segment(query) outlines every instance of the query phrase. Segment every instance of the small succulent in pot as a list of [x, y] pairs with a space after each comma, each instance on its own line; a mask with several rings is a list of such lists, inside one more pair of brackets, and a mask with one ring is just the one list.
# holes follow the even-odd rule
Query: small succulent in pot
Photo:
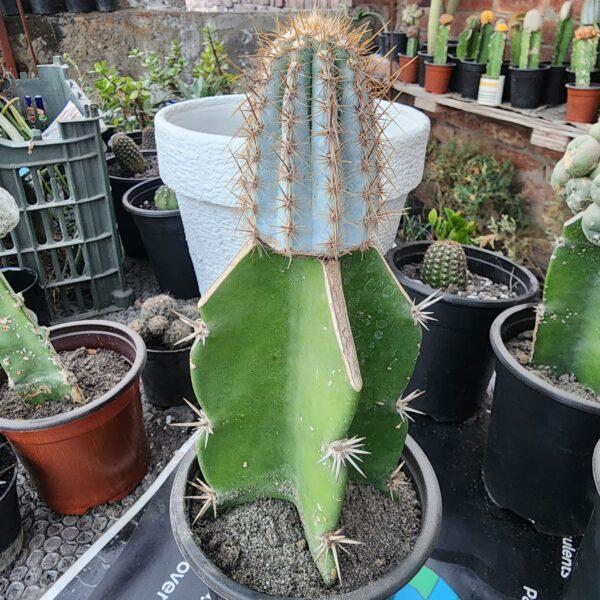
[[154, 204], [157, 210], [178, 210], [178, 203], [175, 191], [166, 185], [161, 185], [156, 191], [154, 197]]
[[119, 132], [114, 135], [111, 139], [113, 152], [116, 160], [123, 172], [129, 174], [134, 175], [143, 173], [146, 169], [146, 165], [143, 153], [134, 140], [125, 133]]
[[582, 25], [575, 31], [571, 59], [571, 68], [575, 75], [575, 84], [567, 84], [567, 106], [566, 121], [591, 123], [596, 120], [600, 103], [600, 86], [592, 85], [591, 80], [591, 73], [596, 68], [598, 49], [598, 29], [596, 25]]
[[473, 15], [467, 18], [465, 28], [458, 36], [458, 44], [456, 50], [456, 57], [462, 60], [476, 59], [481, 33], [481, 23], [479, 15]]
[[440, 240], [432, 242], [425, 254], [422, 266], [422, 274], [424, 282], [435, 289], [447, 289], [452, 286], [460, 290], [466, 289], [468, 279], [467, 260], [465, 252], [460, 244], [451, 240]]
[[426, 91], [433, 93], [447, 93], [450, 79], [454, 64], [448, 62], [448, 42], [451, 24], [454, 20], [453, 16], [448, 14], [444, 14], [440, 17], [436, 47], [434, 53], [433, 62], [426, 62], [425, 85]]
[[478, 101], [481, 104], [495, 106], [501, 103], [503, 93], [505, 76], [501, 75], [501, 71], [503, 64], [506, 39], [506, 34], [508, 27], [504, 21], [499, 19], [495, 26], [495, 30], [490, 39], [488, 60], [485, 75], [481, 77], [479, 86]]

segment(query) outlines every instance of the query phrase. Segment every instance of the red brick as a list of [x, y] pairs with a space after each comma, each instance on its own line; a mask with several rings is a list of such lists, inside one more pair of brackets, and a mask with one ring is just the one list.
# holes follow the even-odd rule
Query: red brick
[[509, 160], [515, 167], [518, 171], [539, 171], [541, 177], [543, 177], [544, 162], [539, 160], [534, 154], [535, 150], [523, 151], [510, 150], [506, 148], [502, 148], [502, 158], [505, 160]]
[[454, 127], [443, 123], [437, 122], [433, 122], [432, 127], [431, 136], [436, 139], [443, 143], [447, 143], [455, 139], [456, 135], [456, 131]]
[[[583, 4], [583, 0], [573, 0], [573, 13], [576, 17], [580, 16]], [[548, 4], [551, 9], [558, 13], [564, 1], [565, 0], [549, 0]]]
[[508, 13], [525, 12], [533, 8], [537, 8], [543, 11], [544, 5], [544, 0], [537, 0], [537, 2], [533, 2], [530, 0], [498, 0], [497, 9], [498, 12]]

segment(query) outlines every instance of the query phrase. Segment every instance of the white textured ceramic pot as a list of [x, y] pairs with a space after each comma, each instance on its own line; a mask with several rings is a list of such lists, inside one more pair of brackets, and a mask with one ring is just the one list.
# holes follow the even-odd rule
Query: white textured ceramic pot
[[[238, 107], [245, 98], [241, 94], [192, 100], [168, 106], [159, 111], [155, 118], [155, 126], [159, 168], [162, 181], [176, 191], [189, 249], [201, 292], [207, 290], [234, 257], [246, 239], [246, 234], [237, 230], [239, 215], [235, 209], [233, 182], [238, 171], [233, 154], [240, 149], [244, 139], [236, 136], [242, 126], [242, 117]], [[429, 120], [423, 113], [405, 105], [381, 101], [381, 107], [385, 114], [385, 133], [391, 143], [387, 151], [386, 193], [389, 199], [386, 210], [390, 216], [381, 224], [378, 236], [384, 251], [391, 247], [399, 225], [400, 215], [408, 193], [421, 181], [430, 126]]]

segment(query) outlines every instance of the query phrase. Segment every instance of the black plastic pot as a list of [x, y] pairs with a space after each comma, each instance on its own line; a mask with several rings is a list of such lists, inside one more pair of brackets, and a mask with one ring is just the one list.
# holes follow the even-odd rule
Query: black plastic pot
[[[0, 13], [6, 16], [12, 16], [19, 15], [18, 5], [16, 0], [0, 0]], [[23, 8], [25, 12], [29, 12], [30, 8], [28, 0], [22, 0]]]
[[461, 60], [459, 64], [457, 79], [457, 90], [463, 98], [476, 99], [478, 95], [480, 79], [486, 68], [485, 64], [476, 63], [471, 60]]
[[567, 95], [565, 85], [567, 82], [567, 74], [566, 65], [558, 66], [548, 64], [549, 67], [545, 74], [544, 85], [544, 103], [550, 106], [560, 105], [566, 103]]
[[95, 0], [65, 0], [65, 5], [68, 12], [75, 13], [82, 13], [91, 12], [95, 10], [96, 6]]
[[[414, 547], [403, 563], [379, 579], [357, 590], [335, 596], [336, 600], [383, 600], [391, 596], [409, 582], [425, 563], [433, 551], [440, 530], [442, 505], [438, 481], [429, 461], [414, 439], [408, 435], [403, 455], [407, 472], [416, 488], [421, 508], [421, 531]], [[194, 572], [212, 591], [229, 600], [287, 600], [278, 596], [268, 595], [254, 591], [232, 580], [213, 564], [195, 542], [188, 523], [185, 497], [188, 481], [200, 475], [196, 455], [196, 448], [191, 448], [181, 462], [171, 490], [170, 513], [172, 531], [179, 549]]]
[[597, 566], [600, 565], [600, 441], [596, 445], [593, 457], [593, 466], [592, 470], [597, 492], [595, 506], [582, 541], [578, 550], [573, 570], [566, 587], [565, 593], [561, 596], [562, 600], [580, 600], [590, 598], [600, 598], [600, 579]]
[[425, 83], [425, 63], [433, 61], [433, 55], [425, 53], [427, 51], [419, 51], [418, 54], [419, 69], [418, 84], [419, 86], [424, 87]]
[[378, 34], [379, 53], [383, 56], [389, 55], [388, 58], [393, 61], [397, 61], [399, 53], [403, 54], [406, 52], [407, 40], [407, 35], [403, 32], [395, 31], [393, 32], [382, 32]]
[[[493, 371], [493, 354], [489, 340], [489, 328], [496, 317], [507, 308], [535, 299], [539, 291], [539, 283], [531, 272], [504, 257], [492, 252], [469, 246], [464, 246], [470, 271], [508, 285], [512, 283], [518, 294], [517, 298], [493, 300], [466, 299], [452, 294], [446, 295], [429, 309], [437, 320], [428, 323], [429, 330], [424, 330], [420, 354], [405, 393], [424, 391], [423, 395], [413, 400], [412, 405], [437, 421], [456, 422], [467, 420], [476, 413], [484, 396]], [[422, 262], [423, 257], [431, 242], [410, 242], [387, 254], [387, 259], [398, 280], [411, 298], [418, 303], [433, 293], [433, 289], [401, 273], [400, 269], [403, 265]]]
[[536, 108], [542, 104], [544, 100], [544, 83], [547, 72], [549, 69], [549, 65], [541, 65], [537, 68], [529, 69], [523, 69], [513, 66], [509, 66], [510, 78], [510, 102], [513, 107], [518, 108], [532, 109]]
[[194, 298], [200, 295], [193, 265], [189, 253], [182, 221], [179, 210], [150, 210], [142, 208], [144, 203], [153, 199], [156, 189], [162, 185], [161, 179], [157, 177], [138, 184], [128, 190], [123, 197], [122, 202], [123, 209], [132, 216], [136, 227], [139, 232], [162, 292], [168, 292], [176, 298]]
[[452, 71], [448, 91], [451, 92], [458, 92], [458, 82], [459, 78], [458, 73], [459, 69], [460, 59], [459, 59], [452, 55], [448, 54], [448, 62], [455, 65]]
[[[16, 467], [1, 475], [0, 480], [5, 481], [6, 485], [0, 486], [0, 526], [0, 573], [12, 564], [21, 550], [23, 539], [23, 531], [17, 491], [17, 471]], [[0, 434], [0, 455], [7, 457], [7, 462], [16, 462], [16, 458], [12, 449], [4, 436]], [[6, 461], [0, 460], [0, 466]]]
[[65, 9], [64, 0], [30, 0], [31, 12], [35, 14], [55, 14], [59, 13], [64, 12]]
[[[590, 83], [600, 83], [600, 69], [590, 72]], [[566, 83], [575, 84], [575, 75], [574, 71], [567, 67], [566, 72], [567, 79]]]
[[116, 0], [96, 0], [96, 9], [100, 12], [112, 12], [116, 10]]
[[189, 360], [190, 354], [190, 347], [173, 350], [160, 350], [148, 348], [146, 366], [141, 376], [145, 394], [152, 405], [162, 408], [185, 405], [184, 398], [189, 400], [194, 398], [194, 394], [191, 381]]
[[[126, 255], [135, 258], [147, 260], [148, 256], [138, 229], [134, 222], [132, 214], [126, 211], [123, 206], [122, 200], [126, 192], [136, 185], [150, 179], [114, 176], [109, 174], [113, 202], [119, 233]], [[150, 151], [142, 151], [145, 156], [156, 156], [156, 150]], [[114, 155], [106, 158], [108, 166], [115, 163]]]
[[8, 267], [0, 269], [11, 287], [17, 293], [22, 293], [26, 307], [35, 313], [39, 324], [46, 326], [50, 325], [50, 313], [46, 298], [42, 289], [38, 282], [38, 276], [36, 272], [27, 268]]
[[501, 69], [501, 75], [505, 75], [505, 80], [503, 92], [502, 97], [502, 102], [509, 102], [510, 98], [510, 72], [509, 74], [510, 61], [503, 61]]
[[488, 494], [496, 504], [530, 521], [537, 530], [550, 535], [565, 536], [582, 535], [596, 501], [597, 492], [590, 466], [595, 445], [600, 437], [600, 403], [581, 399], [571, 393], [565, 392], [535, 376], [516, 361], [506, 348], [505, 342], [525, 331], [532, 330], [535, 324], [535, 305], [528, 304], [511, 308], [500, 315], [493, 323], [490, 333], [491, 342], [496, 359], [496, 379], [483, 474]]
[[447, 53], [450, 55], [455, 56], [456, 50], [458, 45], [458, 41], [456, 40], [452, 40], [448, 42], [447, 47]]

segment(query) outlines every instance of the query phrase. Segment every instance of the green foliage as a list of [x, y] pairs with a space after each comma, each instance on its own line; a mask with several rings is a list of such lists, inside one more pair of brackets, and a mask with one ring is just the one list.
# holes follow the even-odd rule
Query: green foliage
[[462, 291], [466, 288], [468, 280], [467, 257], [460, 243], [447, 239], [432, 242], [425, 254], [422, 265], [422, 274], [424, 282], [436, 289], [445, 289], [454, 286]]
[[463, 244], [474, 245], [474, 237], [477, 231], [477, 226], [476, 222], [467, 220], [462, 216], [460, 212], [456, 212], [448, 208], [443, 208], [443, 216], [434, 208], [428, 213], [428, 222], [431, 228], [432, 237], [437, 240], [451, 240]]

